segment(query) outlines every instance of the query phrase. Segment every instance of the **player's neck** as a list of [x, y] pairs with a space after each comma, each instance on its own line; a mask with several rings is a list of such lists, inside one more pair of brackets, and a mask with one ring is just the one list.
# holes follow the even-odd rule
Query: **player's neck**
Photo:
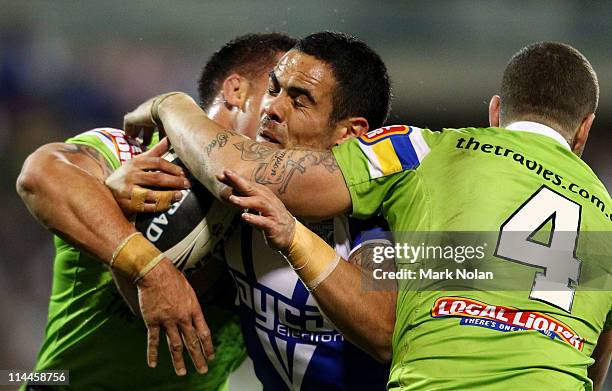
[[518, 131], [526, 131], [541, 134], [549, 137], [557, 141], [568, 149], [572, 151], [571, 145], [561, 132], [547, 124], [541, 121], [527, 120], [517, 120], [507, 124], [502, 125], [501, 127], [509, 130]]

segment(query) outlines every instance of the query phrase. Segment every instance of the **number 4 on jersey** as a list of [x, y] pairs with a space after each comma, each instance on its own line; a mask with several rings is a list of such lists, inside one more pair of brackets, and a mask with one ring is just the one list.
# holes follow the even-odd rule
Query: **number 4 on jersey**
[[[581, 262], [575, 257], [575, 253], [580, 223], [581, 206], [547, 187], [543, 186], [512, 214], [501, 226], [495, 255], [503, 259], [542, 269], [544, 270], [536, 273], [533, 286], [529, 297], [552, 305], [571, 313], [575, 290], [571, 284], [578, 284]], [[533, 239], [550, 222], [550, 228], [548, 243]]]

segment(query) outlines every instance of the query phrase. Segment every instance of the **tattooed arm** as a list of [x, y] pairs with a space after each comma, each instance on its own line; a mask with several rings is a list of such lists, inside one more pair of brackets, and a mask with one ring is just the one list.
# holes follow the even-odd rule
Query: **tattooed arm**
[[[292, 149], [279, 149], [278, 145], [265, 142], [257, 142], [232, 132], [225, 130], [209, 119], [194, 101], [187, 94], [175, 94], [160, 98], [160, 103], [154, 105], [154, 101], [147, 102], [126, 116], [126, 132], [131, 121], [136, 125], [143, 125], [142, 121], [151, 119], [151, 109], [155, 109], [174, 148], [193, 175], [219, 198], [225, 187], [216, 180], [216, 176], [222, 174], [224, 169], [230, 169], [273, 190], [293, 214], [302, 217], [321, 219], [347, 212], [351, 206], [350, 196], [342, 175], [335, 159], [330, 151], [315, 151]], [[151, 122], [143, 124], [151, 126]]]
[[108, 263], [117, 244], [136, 229], [124, 216], [104, 181], [112, 172], [112, 168], [104, 157], [97, 150], [84, 145], [61, 143], [51, 143], [40, 148], [29, 156], [25, 162], [17, 182], [17, 191], [34, 217], [44, 226], [77, 247], [83, 249]]

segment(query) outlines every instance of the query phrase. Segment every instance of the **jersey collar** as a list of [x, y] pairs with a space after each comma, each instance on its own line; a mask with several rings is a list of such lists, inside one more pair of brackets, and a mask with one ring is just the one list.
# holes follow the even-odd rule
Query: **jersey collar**
[[571, 148], [567, 141], [556, 131], [552, 128], [543, 124], [535, 122], [529, 121], [518, 121], [512, 123], [504, 128], [510, 130], [519, 131], [523, 131], [535, 133], [549, 137], [554, 139], [564, 146], [566, 148], [571, 151]]

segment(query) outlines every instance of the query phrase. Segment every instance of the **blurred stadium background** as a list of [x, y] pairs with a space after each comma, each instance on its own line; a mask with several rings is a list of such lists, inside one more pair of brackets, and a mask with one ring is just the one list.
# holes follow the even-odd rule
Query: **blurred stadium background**
[[0, 169], [1, 174], [0, 211], [4, 223], [0, 224], [0, 369], [24, 369], [32, 367], [42, 337], [50, 288], [53, 248], [50, 235], [34, 221], [16, 195], [14, 184], [25, 157], [43, 143], [58, 141], [90, 128], [106, 125], [120, 127], [123, 113], [152, 95], [171, 90], [182, 90], [195, 94], [195, 85], [200, 68], [211, 53], [234, 36], [249, 32], [278, 31], [298, 36], [321, 30], [338, 30], [353, 34], [363, 39], [381, 54], [389, 68], [395, 95], [390, 123], [408, 123], [431, 128], [487, 125], [487, 100], [498, 88], [502, 69], [510, 56], [524, 45], [539, 40], [561, 41], [574, 45], [590, 59], [599, 76], [601, 91], [599, 110], [584, 157], [610, 189], [612, 182], [612, 158], [609, 147], [612, 137], [612, 3], [572, 1], [541, 2], [527, 1], [431, 1], [427, 2], [313, 1], [226, 1], [222, 3], [201, 1], [20, 1], [0, 0]]

